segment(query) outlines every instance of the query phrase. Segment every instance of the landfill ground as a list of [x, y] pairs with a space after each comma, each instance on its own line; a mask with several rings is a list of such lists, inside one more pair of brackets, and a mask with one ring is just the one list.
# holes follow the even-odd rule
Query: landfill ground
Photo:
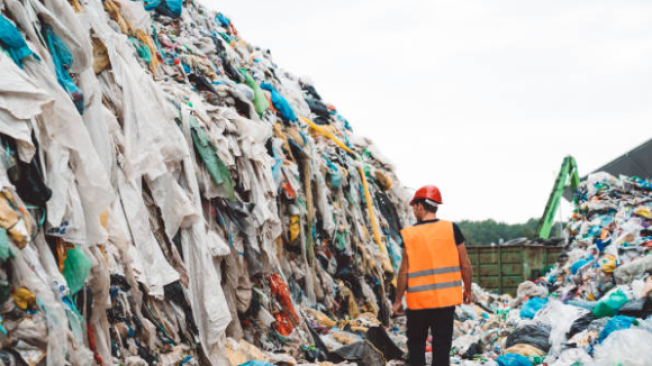
[[[311, 80], [296, 77], [274, 62], [269, 51], [239, 37], [235, 21], [194, 1], [158, 0], [147, 2], [124, 0], [4, 0], [0, 6], [0, 172], [0, 366], [115, 365], [260, 366], [279, 365], [405, 365], [405, 318], [391, 315], [396, 273], [401, 259], [401, 228], [414, 222], [408, 203], [411, 197], [380, 150], [319, 94]], [[451, 363], [456, 365], [547, 366], [652, 366], [652, 183], [638, 178], [596, 173], [587, 178], [575, 195], [576, 208], [565, 230], [564, 250], [554, 266], [535, 280], [520, 284], [515, 296], [493, 294], [473, 284], [474, 304], [457, 306]]]

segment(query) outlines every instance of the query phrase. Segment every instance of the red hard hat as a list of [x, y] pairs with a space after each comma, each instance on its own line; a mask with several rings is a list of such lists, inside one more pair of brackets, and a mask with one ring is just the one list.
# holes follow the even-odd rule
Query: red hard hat
[[436, 202], [437, 204], [443, 204], [441, 194], [439, 188], [433, 185], [427, 185], [417, 190], [413, 198], [410, 202], [410, 205], [413, 205], [416, 201], [421, 199], [425, 199]]

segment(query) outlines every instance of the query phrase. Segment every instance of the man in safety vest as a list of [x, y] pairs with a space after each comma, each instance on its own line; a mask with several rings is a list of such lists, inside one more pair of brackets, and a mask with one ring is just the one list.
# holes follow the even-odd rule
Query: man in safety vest
[[432, 185], [420, 188], [410, 203], [418, 224], [402, 230], [404, 245], [402, 261], [397, 280], [397, 289], [393, 312], [397, 315], [402, 315], [402, 298], [406, 293], [407, 307], [407, 342], [410, 366], [425, 366], [425, 348], [429, 329], [432, 329], [432, 366], [449, 366], [452, 341], [455, 306], [463, 303], [470, 304], [472, 296], [471, 291], [472, 269], [464, 244], [464, 237], [458, 226], [451, 222], [437, 219], [436, 214], [438, 207], [442, 203], [441, 194], [438, 188]]

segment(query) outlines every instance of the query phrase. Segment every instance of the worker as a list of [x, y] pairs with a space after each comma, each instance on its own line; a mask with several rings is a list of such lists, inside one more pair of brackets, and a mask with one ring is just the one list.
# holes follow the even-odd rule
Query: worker
[[470, 304], [472, 299], [471, 287], [472, 269], [464, 244], [464, 237], [458, 226], [451, 222], [437, 219], [437, 209], [442, 203], [440, 190], [436, 186], [428, 185], [418, 190], [410, 203], [417, 221], [416, 225], [405, 228], [401, 231], [404, 243], [403, 256], [397, 280], [396, 298], [392, 309], [396, 316], [403, 315], [402, 306], [402, 298], [406, 293], [407, 307], [407, 342], [410, 366], [425, 366], [425, 348], [429, 330], [432, 330], [432, 366], [449, 366], [452, 341], [455, 306], [463, 303]]

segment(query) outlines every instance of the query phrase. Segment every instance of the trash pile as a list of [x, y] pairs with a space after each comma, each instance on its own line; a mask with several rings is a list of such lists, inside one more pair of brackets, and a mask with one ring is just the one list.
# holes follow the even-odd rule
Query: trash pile
[[[355, 135], [347, 120], [322, 99], [309, 79], [295, 77], [274, 63], [269, 51], [243, 41], [230, 18], [210, 11], [193, 1], [169, 0], [23, 0], [0, 1], [0, 165], [0, 365], [263, 365], [268, 362], [283, 365], [324, 359], [324, 353], [332, 351], [343, 361], [357, 358], [379, 360], [376, 348], [389, 340], [383, 326], [390, 324], [390, 288], [400, 262], [400, 227], [410, 219], [407, 192], [399, 185], [392, 166], [369, 140]], [[385, 357], [401, 358], [397, 350]]]
[[474, 284], [475, 305], [458, 307], [453, 353], [457, 364], [472, 365], [529, 366], [543, 364], [551, 366], [581, 365], [594, 366], [637, 366], [652, 365], [652, 284], [652, 182], [635, 177], [622, 177], [618, 179], [605, 173], [597, 173], [589, 176], [575, 195], [576, 209], [567, 227], [568, 243], [554, 268], [545, 276], [534, 282], [525, 282], [519, 286], [516, 298], [488, 294]]

